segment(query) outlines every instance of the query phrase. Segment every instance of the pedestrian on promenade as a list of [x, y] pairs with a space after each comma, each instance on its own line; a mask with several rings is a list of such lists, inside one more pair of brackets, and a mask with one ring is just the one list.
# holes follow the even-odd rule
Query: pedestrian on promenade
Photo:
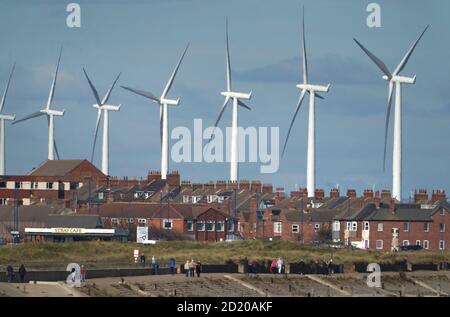
[[195, 272], [196, 264], [194, 260], [192, 258], [191, 261], [189, 265], [190, 275], [190, 277], [194, 277], [195, 276]]
[[200, 277], [200, 275], [202, 271], [202, 265], [200, 261], [197, 261], [196, 264], [196, 268], [195, 266], [197, 277]]
[[270, 273], [276, 274], [277, 270], [277, 260], [275, 259], [273, 259], [271, 264], [270, 267]]
[[145, 267], [146, 259], [145, 255], [144, 254], [143, 252], [142, 255], [140, 257], [140, 261], [143, 267]]
[[186, 263], [184, 264], [184, 268], [186, 276], [187, 277], [191, 276], [190, 275], [190, 264], [189, 260], [186, 260]]
[[281, 274], [283, 270], [283, 267], [284, 263], [282, 259], [283, 258], [278, 258], [277, 263], [278, 274]]
[[12, 266], [10, 265], [8, 265], [6, 270], [7, 272], [7, 279], [8, 283], [12, 283], [13, 282], [14, 274], [14, 270]]
[[81, 282], [85, 282], [86, 278], [86, 267], [82, 264], [80, 268], [80, 278]]
[[153, 271], [154, 275], [157, 275], [158, 273], [158, 264], [156, 259], [155, 256], [152, 256], [152, 263]]
[[20, 283], [24, 283], [25, 281], [25, 277], [27, 272], [24, 265], [22, 263], [21, 265], [18, 272], [19, 272], [20, 282]]
[[175, 269], [176, 263], [174, 258], [172, 256], [169, 260], [170, 275], [171, 274], [175, 274]]

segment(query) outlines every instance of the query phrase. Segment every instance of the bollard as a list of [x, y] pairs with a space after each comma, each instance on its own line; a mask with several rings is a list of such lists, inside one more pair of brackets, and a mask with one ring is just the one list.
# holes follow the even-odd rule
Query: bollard
[[174, 289], [174, 297], [178, 296], [177, 295], [177, 291], [178, 290]]
[[293, 285], [289, 284], [289, 292], [292, 292], [292, 286]]
[[157, 290], [157, 284], [155, 282], [154, 286], [154, 290]]
[[271, 278], [271, 284], [275, 283], [274, 282], [273, 278]]
[[406, 287], [402, 286], [400, 292], [400, 296], [403, 297], [405, 296], [405, 288]]
[[331, 290], [329, 286], [327, 289], [327, 297], [331, 297]]

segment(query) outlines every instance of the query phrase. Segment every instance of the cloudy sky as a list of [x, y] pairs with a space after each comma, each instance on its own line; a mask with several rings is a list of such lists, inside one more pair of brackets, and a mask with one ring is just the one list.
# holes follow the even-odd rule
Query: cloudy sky
[[[64, 117], [55, 119], [56, 135], [60, 153], [63, 159], [89, 158], [96, 116], [94, 98], [82, 73], [82, 67], [86, 67], [100, 94], [104, 95], [117, 73], [123, 71], [119, 84], [148, 90], [159, 95], [185, 45], [190, 42], [190, 48], [169, 95], [183, 100], [179, 108], [170, 109], [170, 126], [193, 127], [194, 118], [202, 118], [205, 126], [213, 124], [224, 98], [219, 94], [225, 87], [225, 17], [229, 18], [230, 43], [234, 88], [244, 92], [253, 90], [252, 111], [240, 111], [241, 126], [280, 127], [280, 142], [282, 146], [299, 93], [295, 86], [301, 79], [300, 52], [301, 6], [305, 4], [307, 46], [311, 83], [332, 85], [325, 99], [316, 102], [316, 122], [317, 186], [328, 190], [337, 184], [343, 189], [391, 188], [392, 129], [389, 136], [387, 171], [382, 170], [384, 116], [386, 111], [387, 89], [379, 71], [351, 39], [357, 37], [393, 70], [426, 24], [432, 24], [401, 74], [418, 76], [416, 85], [403, 85], [403, 196], [408, 197], [414, 188], [449, 188], [450, 166], [450, 78], [450, 43], [448, 39], [450, 2], [442, 0], [424, 1], [377, 1], [381, 6], [381, 28], [369, 28], [366, 23], [368, 1], [357, 0], [281, 1], [236, 0], [224, 1], [215, 0], [81, 1], [81, 28], [68, 28], [66, 6], [71, 1], [1, 1], [0, 6], [0, 86], [4, 85], [14, 60], [17, 66], [4, 112], [23, 116], [41, 109], [46, 102], [59, 47], [64, 48], [53, 108], [67, 110]], [[109, 102], [123, 105], [120, 112], [110, 114], [110, 175], [144, 177], [148, 170], [159, 170], [159, 115], [157, 106], [118, 87]], [[240, 164], [240, 179], [260, 179], [289, 190], [305, 185], [306, 159], [307, 107], [300, 110], [285, 156], [281, 159], [279, 172], [272, 174], [259, 174], [259, 163]], [[47, 131], [45, 118], [41, 117], [14, 126], [6, 125], [7, 173], [23, 174], [47, 158]], [[169, 168], [180, 171], [183, 179], [199, 182], [229, 178], [228, 163], [171, 163]], [[228, 110], [221, 122], [222, 127], [230, 124], [231, 114]], [[100, 165], [100, 146], [93, 162]]]

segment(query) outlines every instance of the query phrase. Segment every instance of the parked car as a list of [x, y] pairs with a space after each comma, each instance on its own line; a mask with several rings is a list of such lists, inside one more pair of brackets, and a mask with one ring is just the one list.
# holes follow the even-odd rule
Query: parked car
[[400, 249], [402, 251], [415, 251], [424, 249], [421, 247], [423, 246], [417, 245], [409, 245], [407, 246], [401, 246]]

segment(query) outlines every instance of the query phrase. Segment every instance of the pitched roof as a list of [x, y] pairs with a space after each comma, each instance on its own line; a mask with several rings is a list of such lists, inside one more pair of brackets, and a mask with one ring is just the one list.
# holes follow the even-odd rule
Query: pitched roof
[[[49, 214], [55, 214], [64, 212], [67, 209], [53, 206], [41, 205], [31, 205], [27, 206], [19, 206], [19, 222], [34, 222], [45, 223], [47, 219]], [[0, 206], [0, 222], [9, 222], [13, 221], [13, 206]]]
[[102, 223], [100, 217], [97, 215], [48, 215], [47, 226], [49, 228], [82, 228], [93, 229], [102, 227]]
[[64, 176], [81, 164], [85, 160], [48, 160], [43, 162], [40, 166], [30, 172], [28, 176]]

